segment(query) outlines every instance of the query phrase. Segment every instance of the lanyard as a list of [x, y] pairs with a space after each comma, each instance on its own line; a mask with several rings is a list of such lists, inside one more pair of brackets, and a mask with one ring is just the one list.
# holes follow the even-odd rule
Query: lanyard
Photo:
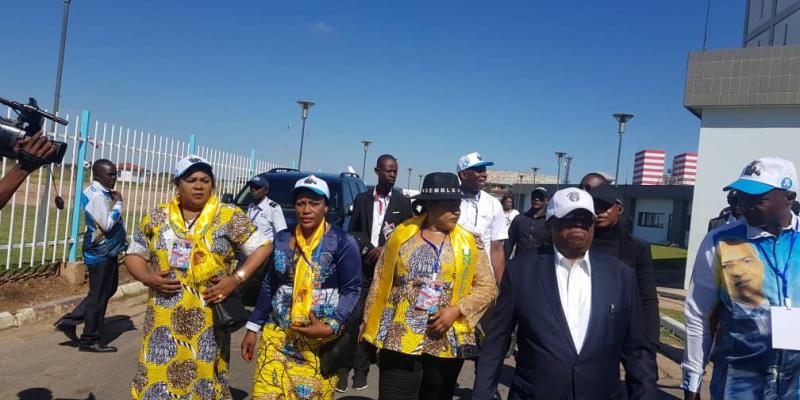
[[768, 254], [762, 246], [760, 242], [757, 242], [756, 245], [766, 260], [768, 265], [780, 279], [783, 298], [783, 302], [785, 306], [791, 308], [791, 299], [789, 298], [788, 289], [789, 284], [788, 275], [791, 257], [797, 236], [797, 231], [800, 224], [799, 220], [795, 225], [795, 229], [793, 230], [789, 250], [786, 261], [782, 270], [777, 269], [777, 255], [775, 255], [774, 260], [770, 258]]
[[[261, 208], [258, 208], [258, 209], [252, 217], [250, 217], [251, 222], [254, 222], [256, 218], [257, 218], [261, 211]], [[258, 206], [251, 205], [251, 211], [252, 209], [253, 208]]]
[[438, 275], [440, 271], [440, 257], [445, 243], [449, 237], [449, 233], [446, 234], [444, 239], [441, 245], [437, 247], [436, 245], [427, 239], [423, 235], [420, 231], [420, 236], [434, 251], [436, 255], [436, 258], [434, 262], [434, 276]]

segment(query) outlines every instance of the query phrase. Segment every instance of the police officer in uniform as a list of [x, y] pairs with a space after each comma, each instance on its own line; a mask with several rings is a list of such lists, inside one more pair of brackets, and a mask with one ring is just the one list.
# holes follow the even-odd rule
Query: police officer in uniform
[[269, 199], [267, 196], [269, 189], [269, 182], [263, 174], [254, 176], [249, 182], [253, 203], [248, 207], [247, 214], [249, 218], [259, 231], [265, 235], [268, 240], [273, 240], [276, 233], [287, 228], [282, 209], [279, 204]]

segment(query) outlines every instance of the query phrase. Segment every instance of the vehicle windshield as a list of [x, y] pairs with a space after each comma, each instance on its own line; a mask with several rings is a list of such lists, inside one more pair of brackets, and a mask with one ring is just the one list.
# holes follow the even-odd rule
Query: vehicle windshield
[[[294, 207], [292, 200], [291, 193], [298, 178], [297, 175], [289, 175], [271, 174], [268, 178], [270, 187], [268, 194], [269, 199], [278, 203], [284, 211], [293, 211]], [[333, 181], [323, 178], [328, 185], [331, 198], [330, 201], [328, 215], [337, 214], [341, 204], [339, 196], [340, 190], [340, 185], [338, 181]], [[240, 192], [235, 203], [239, 206], [245, 208], [252, 203], [249, 185]]]

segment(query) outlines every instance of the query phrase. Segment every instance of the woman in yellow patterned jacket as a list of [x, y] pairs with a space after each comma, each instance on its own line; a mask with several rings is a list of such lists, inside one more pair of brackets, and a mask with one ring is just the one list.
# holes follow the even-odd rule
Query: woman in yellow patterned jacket
[[[271, 251], [272, 245], [254, 227], [243, 212], [236, 207], [220, 203], [213, 194], [214, 178], [211, 165], [199, 156], [187, 156], [176, 163], [175, 180], [177, 195], [170, 203], [162, 204], [145, 215], [135, 232], [127, 253], [126, 265], [132, 276], [151, 288], [144, 321], [142, 347], [131, 393], [133, 399], [163, 400], [168, 399], [232, 399], [228, 383], [228, 365], [230, 353], [230, 334], [214, 330], [211, 305], [224, 300], [262, 264]], [[234, 274], [232, 265], [236, 250], [249, 256]]]
[[425, 177], [420, 195], [415, 197], [424, 210], [422, 214], [405, 222], [395, 229], [375, 269], [375, 274], [367, 300], [363, 338], [380, 349], [378, 364], [380, 370], [379, 387], [379, 398], [383, 400], [408, 399], [452, 399], [458, 376], [465, 359], [477, 356], [480, 350], [480, 338], [475, 326], [498, 293], [486, 253], [477, 247], [474, 235], [457, 225], [462, 195], [457, 176], [450, 173], [432, 173]]

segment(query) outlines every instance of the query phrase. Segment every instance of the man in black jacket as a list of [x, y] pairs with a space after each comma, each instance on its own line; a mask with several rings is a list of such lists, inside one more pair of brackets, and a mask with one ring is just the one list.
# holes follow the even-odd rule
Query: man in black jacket
[[[372, 249], [363, 257], [364, 289], [361, 294], [365, 298], [372, 280], [375, 266], [387, 240], [397, 225], [413, 216], [410, 200], [398, 189], [393, 189], [398, 171], [398, 164], [396, 158], [388, 154], [379, 156], [374, 170], [379, 181], [373, 190], [361, 193], [354, 199], [353, 210], [350, 220], [348, 231], [352, 233], [359, 233], [369, 239]], [[367, 379], [370, 363], [370, 354], [373, 350], [364, 343], [360, 343], [357, 348], [354, 363], [353, 390], [363, 390], [367, 388]], [[348, 385], [349, 368], [343, 368], [339, 374], [339, 382], [335, 391], [342, 393], [347, 391]]]
[[[487, 334], [479, 359], [472, 400], [491, 400], [500, 375], [500, 371], [513, 326], [517, 323], [519, 353], [508, 399], [620, 399], [624, 390], [631, 399], [650, 399], [655, 397], [657, 370], [654, 360], [654, 348], [648, 343], [643, 325], [643, 314], [634, 271], [615, 258], [602, 253], [589, 250], [592, 244], [595, 218], [592, 199], [588, 192], [575, 188], [568, 188], [556, 192], [549, 203], [546, 214], [554, 245], [554, 255], [542, 255], [531, 252], [521, 253], [512, 260], [503, 277], [491, 330]], [[619, 363], [625, 368], [625, 389], [619, 383]]]
[[648, 340], [657, 351], [659, 344], [660, 322], [655, 276], [655, 270], [651, 252], [650, 244], [644, 240], [635, 236], [620, 223], [623, 210], [621, 195], [616, 187], [607, 184], [595, 188], [590, 192], [593, 197], [597, 220], [591, 250], [600, 252], [613, 256], [635, 270], [638, 283]]
[[551, 251], [552, 245], [549, 232], [545, 225], [545, 211], [547, 204], [546, 188], [540, 187], [536, 187], [531, 193], [531, 208], [527, 211], [514, 218], [509, 229], [508, 238], [505, 244], [505, 254], [508, 259], [513, 258], [513, 255], [529, 250], [546, 251]]

